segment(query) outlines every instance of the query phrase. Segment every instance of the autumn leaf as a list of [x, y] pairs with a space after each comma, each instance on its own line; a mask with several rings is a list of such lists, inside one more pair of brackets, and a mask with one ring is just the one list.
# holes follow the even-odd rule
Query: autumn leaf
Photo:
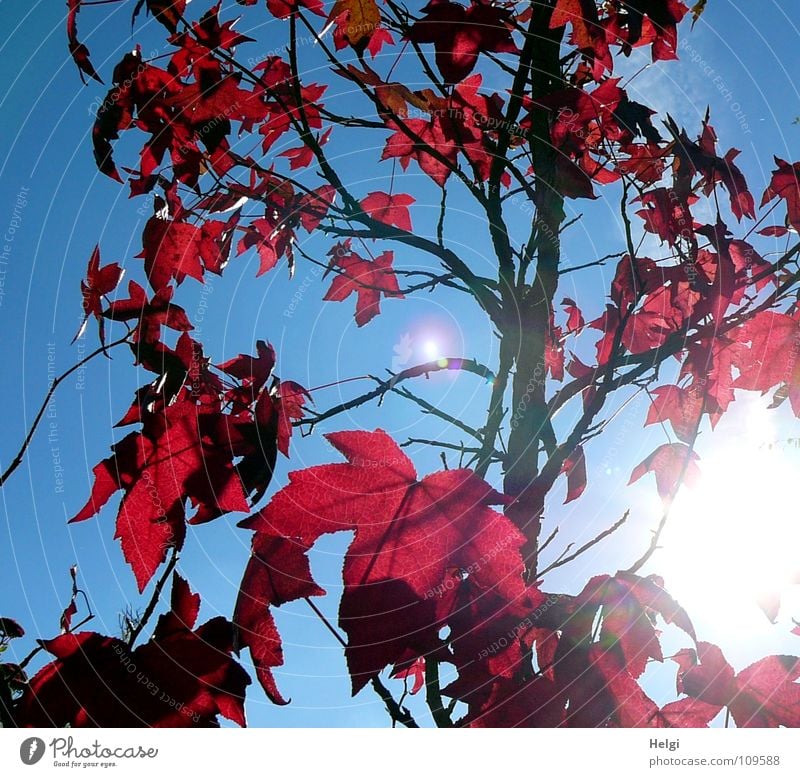
[[[267, 6], [270, 12], [278, 19], [286, 19], [301, 6], [306, 8], [313, 13], [319, 16], [324, 16], [323, 5], [322, 0], [267, 0]], [[244, 4], [253, 4], [256, 0], [251, 1]], [[236, 1], [241, 3], [241, 0]]]
[[328, 23], [335, 23], [334, 39], [337, 50], [349, 44], [358, 54], [362, 54], [367, 47], [380, 23], [381, 17], [376, 0], [336, 0], [328, 16]]
[[700, 471], [696, 463], [699, 457], [689, 446], [682, 443], [662, 444], [633, 470], [629, 481], [629, 485], [635, 482], [648, 472], [654, 472], [659, 495], [666, 504], [673, 499], [679, 485], [684, 484], [691, 487], [696, 483], [700, 476]]
[[567, 475], [567, 493], [564, 503], [566, 504], [580, 497], [586, 487], [587, 481], [585, 456], [582, 446], [576, 446], [575, 450], [566, 458], [561, 471]]
[[399, 194], [393, 195], [380, 192], [372, 192], [359, 203], [363, 211], [382, 223], [408, 231], [412, 231], [411, 219], [408, 209], [416, 200], [408, 194]]
[[357, 296], [355, 318], [357, 326], [362, 327], [380, 313], [380, 296], [402, 298], [392, 266], [394, 256], [392, 251], [386, 251], [373, 260], [364, 260], [352, 251], [343, 251], [334, 247], [332, 264], [337, 269], [337, 273], [324, 297], [325, 301], [343, 301], [355, 292]]
[[651, 390], [651, 403], [644, 425], [669, 422], [676, 436], [683, 442], [689, 444], [693, 438], [703, 411], [703, 392], [693, 387], [683, 388], [676, 385], [664, 385]]
[[568, 316], [566, 328], [568, 333], [576, 333], [583, 329], [585, 324], [583, 316], [575, 301], [569, 298], [564, 298], [561, 304]]
[[433, 1], [423, 8], [425, 15], [410, 28], [407, 38], [416, 43], [434, 43], [436, 64], [445, 80], [451, 83], [458, 83], [471, 73], [476, 65], [480, 53], [517, 53], [510, 33], [511, 13], [505, 9], [476, 0], [472, 0], [468, 8], [448, 0]]
[[506, 501], [470, 470], [446, 470], [418, 480], [412, 462], [385, 432], [342, 432], [325, 435], [329, 442], [346, 457], [347, 463], [318, 466], [290, 474], [290, 484], [274, 495], [267, 507], [241, 525], [263, 535], [294, 541], [307, 548], [323, 535], [341, 531], [356, 532], [345, 559], [343, 574], [345, 587], [339, 613], [341, 627], [349, 637], [346, 654], [355, 694], [384, 667], [405, 659], [409, 651], [419, 657], [440, 644], [436, 631], [452, 604], [452, 598], [443, 594], [452, 570], [468, 570], [473, 583], [512, 600], [523, 593], [522, 564], [519, 549], [525, 539], [509, 520], [488, 506]]
[[180, 285], [188, 276], [202, 282], [206, 270], [220, 275], [228, 261], [233, 232], [238, 220], [238, 211], [226, 222], [208, 220], [199, 227], [187, 222], [163, 217], [159, 214], [152, 216], [146, 224], [142, 235], [143, 249], [139, 256], [144, 259], [145, 271], [152, 287], [156, 292], [166, 287], [173, 279]]
[[287, 703], [278, 689], [272, 670], [283, 664], [283, 654], [280, 635], [269, 608], [301, 598], [324, 595], [325, 591], [313, 582], [307, 553], [308, 547], [295, 540], [258, 533], [253, 536], [251, 554], [241, 582], [233, 619], [235, 626], [237, 652], [245, 647], [250, 651], [259, 683], [272, 701], [278, 704]]
[[231, 623], [219, 616], [194, 629], [200, 601], [181, 577], [174, 573], [171, 610], [160, 617], [151, 639], [133, 650], [119, 639], [92, 632], [69, 633], [40, 643], [55, 658], [31, 678], [15, 714], [17, 725], [27, 727], [196, 727], [219, 726], [219, 714], [241, 726], [245, 726], [244, 705], [245, 690], [250, 681], [245, 671], [231, 656], [233, 649]]
[[425, 661], [424, 657], [420, 657], [404, 668], [395, 669], [392, 673], [392, 678], [405, 680], [410, 679], [413, 681], [411, 689], [408, 691], [412, 696], [417, 694], [425, 685]]
[[67, 0], [68, 11], [66, 24], [67, 28], [68, 47], [73, 60], [78, 67], [82, 80], [85, 74], [102, 84], [103, 82], [91, 63], [89, 49], [82, 43], [78, 40], [77, 23], [77, 16], [80, 11], [83, 0]]
[[717, 708], [728, 707], [738, 728], [757, 728], [800, 727], [800, 686], [796, 681], [800, 675], [800, 659], [794, 656], [780, 655], [769, 656], [754, 663], [737, 674], [725, 659], [720, 649], [711, 643], [700, 642], [695, 656], [692, 651], [684, 652], [676, 658], [679, 665], [678, 690]]
[[81, 291], [83, 299], [84, 318], [73, 341], [82, 335], [89, 317], [94, 316], [98, 321], [100, 342], [105, 345], [105, 331], [103, 315], [103, 298], [114, 290], [121, 280], [125, 272], [118, 263], [113, 263], [100, 268], [100, 246], [96, 246], [90, 257], [87, 270], [86, 279], [81, 281]]
[[188, 0], [138, 0], [132, 15], [132, 26], [142, 7], [146, 3], [147, 12], [151, 14], [172, 34], [176, 33], [178, 26], [178, 22], [185, 11]]
[[572, 26], [574, 43], [580, 51], [589, 57], [593, 62], [593, 73], [596, 80], [600, 78], [604, 70], [612, 70], [612, 61], [605, 32], [599, 21], [597, 6], [594, 0], [558, 0], [553, 11], [550, 21], [550, 28], [554, 29], [565, 26], [569, 22]]
[[145, 417], [143, 430], [129, 435], [113, 446], [113, 455], [94, 467], [95, 482], [88, 503], [72, 519], [73, 523], [85, 520], [96, 514], [116, 491], [124, 491], [118, 514], [115, 538], [120, 539], [124, 557], [134, 572], [140, 591], [145, 587], [172, 547], [180, 549], [184, 542], [187, 502], [196, 508], [192, 522], [205, 522], [226, 512], [248, 512], [249, 508], [240, 480], [221, 442], [214, 439], [214, 417], [198, 413], [196, 405], [185, 397], [158, 413]]

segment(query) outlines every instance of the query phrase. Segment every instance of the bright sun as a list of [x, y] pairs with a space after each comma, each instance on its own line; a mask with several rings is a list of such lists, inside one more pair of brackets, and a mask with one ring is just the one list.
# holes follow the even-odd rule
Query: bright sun
[[773, 414], [759, 406], [747, 411], [744, 423], [720, 440], [709, 439], [714, 451], [701, 457], [702, 480], [692, 489], [683, 488], [674, 503], [662, 540], [663, 554], [657, 567], [662, 570], [668, 589], [690, 612], [699, 610], [711, 620], [728, 619], [742, 637], [743, 620], [768, 623], [758, 607], [771, 601], [782, 601], [781, 621], [797, 615], [798, 586], [793, 585], [800, 569], [800, 512], [798, 497], [800, 452], [790, 443], [768, 444], [780, 436], [780, 430], [773, 427]]
[[440, 354], [439, 344], [435, 340], [429, 339], [424, 342], [423, 346], [423, 350], [426, 357], [432, 360], [439, 358]]

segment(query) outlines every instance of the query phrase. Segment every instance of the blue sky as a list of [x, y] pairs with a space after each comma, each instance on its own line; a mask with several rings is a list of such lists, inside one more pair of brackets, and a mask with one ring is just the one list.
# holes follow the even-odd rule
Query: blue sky
[[[100, 243], [103, 260], [124, 262], [128, 277], [143, 282], [139, 235], [151, 208], [146, 199], [128, 200], [127, 189], [96, 173], [89, 142], [93, 111], [106, 89], [93, 82], [84, 87], [67, 55], [62, 3], [5, 3], [0, 3], [4, 31], [0, 173], [0, 229], [13, 228], [0, 301], [0, 393], [4, 410], [0, 460], [5, 466], [20, 445], [52, 377], [95, 347], [95, 331], [71, 346], [81, 315], [79, 284], [94, 244]], [[119, 613], [127, 606], [144, 607], [113, 536], [114, 503], [97, 519], [69, 527], [66, 521], [87, 499], [93, 466], [121, 434], [112, 428], [147, 375], [131, 367], [129, 352], [119, 350], [112, 360], [97, 359], [59, 389], [21, 467], [0, 492], [2, 519], [0, 550], [0, 614], [19, 619], [29, 635], [14, 646], [23, 655], [36, 637], [54, 636], [69, 593], [68, 567], [75, 563], [97, 616], [91, 628], [117, 634]], [[212, 277], [206, 288], [187, 280], [177, 295], [214, 362], [251, 350], [256, 339], [269, 339], [278, 351], [278, 375], [311, 387], [428, 359], [427, 343], [435, 343], [444, 356], [475, 356], [492, 366], [497, 355], [494, 337], [471, 300], [453, 291], [382, 303], [383, 314], [359, 331], [352, 320], [353, 302], [321, 303], [326, 286], [317, 270], [301, 260], [291, 283], [283, 266], [256, 280], [257, 259], [249, 255], [231, 262], [223, 278]], [[641, 51], [622, 67], [632, 97], [671, 114], [694, 135], [709, 104], [722, 148], [741, 148], [740, 162], [757, 200], [769, 177], [773, 154], [792, 160], [800, 159], [800, 100], [791, 76], [800, 64], [791, 0], [738, 5], [728, 0], [712, 0], [693, 32], [683, 25], [682, 63], [662, 63], [637, 73], [648, 59]], [[634, 515], [619, 541], [547, 580], [547, 590], [576, 590], [592, 574], [628, 565], [638, 554], [659, 514], [653, 479], [625, 488], [631, 469], [665, 439], [660, 428], [640, 430], [647, 404], [634, 400], [587, 452], [592, 482], [585, 498], [562, 509], [557, 498], [550, 513], [569, 538], [583, 543], [632, 506]], [[250, 724], [263, 726], [386, 725], [380, 701], [367, 690], [351, 700], [342, 652], [304, 604], [295, 602], [278, 612], [287, 661], [277, 679], [292, 705], [275, 708], [255, 688], [247, 705]], [[190, 529], [180, 568], [204, 598], [202, 618], [230, 614], [249, 549], [249, 533], [236, 528], [234, 517]], [[106, 82], [115, 62], [138, 41], [146, 55], [160, 46], [162, 27], [141, 19], [131, 38], [128, 4], [84, 9], [79, 18], [81, 34]], [[733, 663], [740, 667], [770, 652], [797, 652], [799, 639], [785, 636], [786, 626], [769, 627], [752, 602], [738, 602], [750, 638], [733, 638], [715, 603], [697, 598], [705, 638], [717, 639]], [[796, 421], [782, 410], [763, 422], [763, 404], [748, 400], [697, 445], [702, 455], [799, 435]], [[587, 214], [566, 238], [565, 257], [577, 264], [621, 248], [616, 200], [569, 203]], [[412, 436], [460, 439], [397, 398], [372, 406], [334, 420], [324, 430], [383, 427], [401, 441]], [[384, 137], [361, 134], [331, 142], [332, 155], [357, 194], [387, 189], [393, 164], [377, 162]], [[413, 388], [430, 401], [478, 423], [488, 399], [487, 385], [470, 376], [436, 378]], [[456, 196], [447, 215], [452, 244], [481, 274], [494, 275], [483, 222]], [[320, 541], [311, 555], [315, 578], [330, 594], [319, 605], [335, 621], [345, 535]], [[438, 202], [434, 189], [413, 164], [395, 183], [418, 198], [412, 214], [417, 232], [431, 234]], [[242, 48], [242, 57], [256, 60], [280, 46], [286, 26], [251, 9], [239, 27], [261, 41]], [[570, 273], [560, 291], [597, 315], [612, 267], [589, 274]], [[281, 461], [277, 482], [285, 482], [287, 470], [332, 460], [331, 450], [318, 434], [293, 440], [291, 462]], [[689, 597], [703, 577], [681, 576], [681, 544], [689, 534], [676, 532], [663, 562]], [[322, 409], [360, 390], [357, 382], [315, 393], [316, 404]], [[438, 455], [418, 445], [407, 448], [421, 474], [439, 467]], [[408, 269], [429, 267], [426, 257], [397, 250], [397, 265]], [[140, 137], [120, 142], [116, 158], [133, 163]], [[353, 96], [333, 91], [327, 99], [331, 106], [351, 105]], [[305, 247], [321, 259], [329, 244], [316, 239]], [[654, 680], [651, 691], [668, 699], [668, 683]], [[319, 65], [314, 51], [301, 50], [310, 70]], [[698, 505], [684, 509], [686, 523], [697, 519]], [[773, 503], [790, 508], [777, 485]], [[226, 19], [244, 9], [225, 2]], [[789, 448], [784, 462], [798, 464]], [[575, 346], [591, 353], [590, 341]], [[725, 537], [715, 549], [725, 555]], [[267, 21], [253, 33], [254, 20]]]

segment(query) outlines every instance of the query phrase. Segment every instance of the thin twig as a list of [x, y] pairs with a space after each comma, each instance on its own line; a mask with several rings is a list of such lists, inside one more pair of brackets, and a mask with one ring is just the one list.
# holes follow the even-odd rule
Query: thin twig
[[0, 476], [0, 487], [2, 487], [10, 476], [19, 466], [23, 461], [26, 451], [56, 389], [62, 382], [81, 367], [94, 358], [123, 343], [128, 342], [129, 333], [122, 338], [110, 344], [102, 346], [80, 360], [66, 371], [54, 379], [37, 413], [26, 437], [16, 455], [9, 466]]
[[169, 577], [174, 570], [178, 559], [178, 552], [177, 547], [173, 546], [171, 550], [171, 554], [164, 571], [154, 587], [153, 593], [144, 613], [136, 625], [132, 630], [128, 640], [128, 645], [130, 649], [148, 622], [158, 604], [163, 589]]
[[[410, 713], [406, 708], [401, 707], [377, 676], [370, 681], [374, 689], [382, 699], [389, 715], [393, 721], [401, 723], [410, 729], [419, 727]], [[343, 648], [347, 648], [347, 643], [322, 612], [309, 597], [303, 597], [305, 601], [320, 620], [335, 638]]]
[[569, 556], [562, 557], [551, 564], [539, 573], [539, 577], [545, 576], [545, 574], [574, 560], [620, 528], [627, 520], [631, 510], [626, 510], [621, 518], [608, 528], [586, 543]]

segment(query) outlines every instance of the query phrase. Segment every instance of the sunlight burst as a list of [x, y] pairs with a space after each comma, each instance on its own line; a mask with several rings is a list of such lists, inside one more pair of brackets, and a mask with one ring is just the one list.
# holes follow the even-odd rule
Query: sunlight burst
[[749, 622], [768, 623], [759, 609], [783, 601], [781, 620], [788, 621], [797, 592], [797, 577], [800, 566], [800, 518], [797, 499], [798, 465], [800, 454], [791, 442], [770, 443], [777, 437], [770, 413], [760, 406], [748, 411], [745, 424], [701, 460], [702, 479], [694, 489], [683, 488], [675, 500], [661, 544], [664, 549], [659, 565], [669, 588], [683, 605], [693, 611], [701, 611], [715, 621], [724, 618], [741, 633], [744, 618]]

